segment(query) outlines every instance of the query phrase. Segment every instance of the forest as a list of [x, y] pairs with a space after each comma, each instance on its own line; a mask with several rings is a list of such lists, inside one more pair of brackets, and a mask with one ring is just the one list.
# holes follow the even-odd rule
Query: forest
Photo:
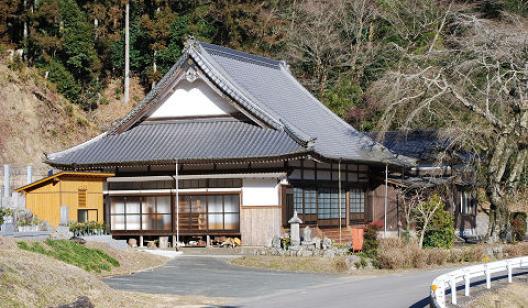
[[[454, 27], [456, 15], [473, 13], [490, 20], [503, 20], [515, 15], [528, 16], [528, 4], [521, 0], [487, 1], [388, 0], [286, 1], [252, 1], [132, 0], [130, 4], [131, 75], [139, 77], [146, 92], [172, 66], [181, 54], [186, 37], [192, 36], [197, 39], [287, 61], [307, 88], [335, 112], [362, 130], [372, 130], [382, 115], [382, 108], [370, 89], [388, 71], [401, 65], [406, 54], [422, 55], [433, 50], [445, 48], [442, 43], [451, 35], [449, 27]], [[8, 0], [0, 2], [0, 41], [5, 48], [23, 49], [23, 61], [40, 69], [65, 97], [87, 109], [95, 108], [104, 101], [100, 94], [111, 78], [122, 78], [124, 71], [124, 0]]]
[[[404, 129], [438, 129], [452, 137], [452, 146], [475, 154], [473, 161], [492, 207], [491, 229], [503, 230], [508, 223], [508, 207], [528, 182], [528, 2], [523, 0], [338, 0], [303, 1], [295, 0], [253, 1], [130, 0], [130, 74], [138, 79], [147, 93], [181, 55], [188, 37], [286, 61], [303, 84], [330, 109], [361, 131]], [[0, 42], [2, 50], [17, 50], [15, 62], [34, 67], [69, 100], [87, 110], [96, 109], [108, 99], [101, 94], [112, 80], [122, 80], [124, 72], [124, 7], [127, 0], [8, 0], [0, 2]]]

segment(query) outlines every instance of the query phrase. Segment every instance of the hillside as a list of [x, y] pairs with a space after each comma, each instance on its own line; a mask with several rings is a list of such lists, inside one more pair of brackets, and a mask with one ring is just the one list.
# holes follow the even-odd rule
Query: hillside
[[5, 60], [0, 62], [0, 100], [2, 108], [0, 115], [0, 164], [32, 164], [36, 167], [45, 166], [42, 162], [43, 154], [61, 150], [93, 137], [110, 126], [113, 121], [122, 116], [138, 101], [142, 98], [143, 92], [137, 81], [133, 83], [132, 93], [133, 103], [126, 105], [122, 104], [119, 98], [109, 93], [115, 93], [116, 82], [111, 83], [104, 94], [108, 97], [105, 104], [93, 112], [86, 112], [60, 95], [34, 68], [28, 68], [23, 65], [8, 65]]
[[115, 290], [106, 285], [99, 277], [78, 267], [61, 262], [51, 257], [18, 249], [14, 240], [0, 237], [0, 307], [53, 307], [73, 302], [78, 296], [87, 296], [92, 303], [97, 307], [191, 307], [220, 304], [222, 300], [197, 296], [153, 295]]

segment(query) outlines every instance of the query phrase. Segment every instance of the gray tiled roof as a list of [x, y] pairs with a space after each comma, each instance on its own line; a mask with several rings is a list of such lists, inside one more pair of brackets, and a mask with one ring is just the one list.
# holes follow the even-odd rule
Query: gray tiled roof
[[[183, 56], [141, 103], [106, 134], [83, 145], [75, 147], [63, 152], [51, 154], [47, 157], [47, 162], [56, 165], [147, 162], [167, 159], [194, 160], [202, 159], [247, 158], [263, 156], [282, 156], [303, 151], [327, 159], [364, 162], [369, 163], [409, 164], [409, 160], [401, 159], [383, 146], [352, 127], [334, 114], [305, 89], [291, 74], [285, 62], [253, 55], [215, 45], [198, 42], [191, 40], [187, 45]], [[141, 121], [141, 111], [151, 104], [155, 104], [163, 92], [170, 86], [179, 66], [184, 64], [187, 58], [192, 58], [207, 77], [245, 111], [266, 125], [262, 127], [245, 123], [222, 122], [220, 130], [229, 130], [235, 139], [223, 138], [215, 138], [221, 131], [212, 131], [220, 128], [209, 124], [145, 124], [130, 129], [136, 121]], [[194, 135], [187, 131], [191, 139], [185, 139], [179, 134], [167, 132], [183, 129], [194, 125], [198, 125], [198, 130]], [[175, 146], [185, 145], [184, 149], [172, 149], [170, 153], [164, 149]], [[154, 140], [141, 139], [147, 131]], [[206, 129], [213, 129], [207, 133]]]
[[291, 74], [286, 63], [248, 54], [212, 44], [199, 43], [198, 52], [206, 59], [211, 58], [210, 64], [229, 77], [236, 86], [246, 92], [253, 98], [251, 102], [286, 125], [314, 140], [314, 151], [322, 156], [334, 159], [355, 160], [369, 162], [387, 162], [400, 163], [390, 151], [355, 129], [329, 110], [298, 82]]
[[441, 135], [437, 130], [414, 130], [410, 131], [398, 131], [376, 132], [370, 132], [369, 135], [374, 139], [378, 141], [395, 153], [417, 159], [423, 163], [427, 163], [436, 162], [439, 154], [449, 150], [451, 141], [448, 137]]
[[212, 119], [210, 120], [186, 121], [162, 121], [144, 122], [121, 134], [107, 135], [75, 148], [54, 155], [53, 162], [58, 165], [80, 165], [95, 164], [99, 165], [114, 164], [118, 162], [171, 162], [176, 159], [199, 161], [218, 159], [237, 159], [251, 157], [265, 158], [286, 155], [297, 154], [306, 150], [295, 142], [284, 132], [271, 129], [263, 129], [255, 125], [230, 119]]

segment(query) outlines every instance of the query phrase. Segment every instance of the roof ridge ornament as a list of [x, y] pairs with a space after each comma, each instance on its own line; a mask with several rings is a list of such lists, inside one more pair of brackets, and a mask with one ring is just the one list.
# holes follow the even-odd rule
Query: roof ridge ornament
[[187, 81], [191, 83], [193, 83], [198, 77], [197, 71], [192, 67], [189, 67], [186, 72], [185, 76]]
[[198, 40], [196, 40], [194, 36], [190, 35], [187, 39], [184, 44], [184, 49], [186, 50], [192, 47], [196, 47], [198, 44]]

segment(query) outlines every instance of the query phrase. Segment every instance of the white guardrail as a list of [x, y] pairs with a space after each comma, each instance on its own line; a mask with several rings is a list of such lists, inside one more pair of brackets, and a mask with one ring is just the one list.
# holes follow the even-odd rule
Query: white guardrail
[[456, 288], [458, 283], [464, 282], [464, 296], [469, 296], [470, 294], [471, 280], [478, 277], [486, 277], [486, 288], [491, 289], [491, 274], [502, 272], [507, 272], [508, 278], [508, 282], [512, 283], [512, 271], [516, 268], [528, 267], [528, 256], [526, 256], [504, 260], [471, 266], [468, 266], [439, 276], [433, 280], [431, 287], [431, 302], [433, 306], [442, 308], [446, 307], [446, 290], [451, 289], [451, 303], [455, 305], [457, 304], [457, 295]]

